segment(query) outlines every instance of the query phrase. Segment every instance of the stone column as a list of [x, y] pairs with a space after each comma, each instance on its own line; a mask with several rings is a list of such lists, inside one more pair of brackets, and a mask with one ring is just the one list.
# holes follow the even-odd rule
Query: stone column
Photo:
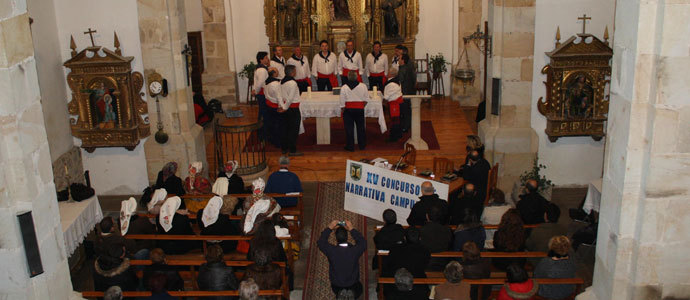
[[202, 74], [203, 92], [207, 100], [215, 98], [222, 102], [224, 110], [238, 102], [237, 83], [236, 72], [234, 68], [234, 58], [229, 55], [232, 43], [231, 22], [227, 17], [230, 10], [229, 2], [222, 0], [202, 0], [203, 34], [206, 57], [206, 63], [204, 73]]
[[531, 168], [538, 149], [538, 137], [531, 127], [531, 105], [536, 105], [536, 101], [532, 99], [531, 93], [534, 38], [535, 0], [494, 0], [489, 2], [489, 27], [493, 29], [494, 55], [489, 62], [489, 74], [488, 78], [497, 77], [501, 79], [500, 100], [500, 111], [498, 116], [491, 115], [491, 84], [488, 85], [486, 119], [479, 124], [479, 134], [486, 147], [485, 157], [492, 163], [499, 163], [499, 178], [498, 187], [506, 192], [510, 192], [513, 184], [523, 172]]
[[[467, 46], [467, 53], [471, 66], [475, 71], [475, 80], [473, 84], [468, 86], [463, 91], [463, 85], [461, 81], [453, 77], [451, 72], [452, 99], [459, 102], [461, 106], [476, 106], [481, 102], [483, 75], [483, 54], [477, 47], [474, 42], [470, 42]], [[460, 0], [459, 4], [458, 25], [458, 51], [457, 55], [459, 60], [452, 65], [449, 69], [454, 69], [460, 66], [466, 68], [466, 59], [458, 56], [463, 52], [464, 44], [463, 37], [470, 35], [476, 31], [478, 25], [480, 26], [480, 30], [484, 32], [484, 23], [482, 19], [482, 0]], [[484, 41], [479, 41], [482, 45]], [[489, 76], [488, 80], [492, 79]], [[473, 122], [473, 120], [468, 121]]]
[[[0, 275], [0, 299], [70, 299], [72, 288], [52, 173], [50, 152], [44, 122], [28, 14], [25, 0], [15, 0], [0, 3], [0, 82], [4, 88], [0, 96], [0, 259], [3, 263], [3, 270]], [[18, 222], [17, 215], [28, 211], [32, 212], [36, 235], [44, 273], [30, 278], [24, 246]]]
[[686, 1], [653, 1], [632, 0], [619, 2], [616, 8], [611, 96], [604, 166], [603, 186], [592, 288], [577, 299], [643, 299], [647, 300], [666, 299], [688, 299], [690, 295], [690, 257], [687, 250], [690, 246], [690, 201], [690, 126], [690, 80], [686, 72], [690, 64], [690, 29], [686, 20], [690, 15], [690, 4]]
[[187, 86], [187, 82], [184, 58], [181, 53], [184, 46], [187, 42], [186, 26], [183, 0], [137, 0], [141, 44], [145, 77], [153, 71], [159, 72], [168, 82], [169, 93], [167, 97], [159, 97], [160, 101], [161, 116], [165, 131], [169, 136], [167, 143], [161, 145], [155, 141], [154, 136], [158, 119], [155, 99], [150, 97], [146, 88], [147, 99], [149, 110], [149, 117], [153, 130], [153, 135], [144, 143], [149, 181], [154, 182], [158, 173], [164, 164], [170, 161], [177, 161], [180, 167], [178, 175], [185, 179], [187, 175], [187, 167], [190, 162], [197, 161], [204, 161], [204, 171], [208, 170], [203, 132], [203, 128], [195, 123], [191, 86]]

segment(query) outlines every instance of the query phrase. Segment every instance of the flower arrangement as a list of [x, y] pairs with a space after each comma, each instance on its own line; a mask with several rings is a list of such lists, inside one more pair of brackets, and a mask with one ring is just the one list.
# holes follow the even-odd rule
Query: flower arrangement
[[524, 172], [520, 177], [520, 181], [522, 186], [524, 186], [528, 180], [533, 179], [537, 181], [538, 185], [538, 191], [541, 193], [555, 185], [543, 175], [540, 175], [540, 170], [546, 169], [546, 166], [538, 163], [538, 157], [535, 157], [532, 169]]

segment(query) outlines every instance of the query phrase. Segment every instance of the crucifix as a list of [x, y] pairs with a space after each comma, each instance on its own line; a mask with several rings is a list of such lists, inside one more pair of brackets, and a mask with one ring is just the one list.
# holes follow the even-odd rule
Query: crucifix
[[591, 20], [592, 19], [591, 17], [587, 17], [586, 13], [585, 15], [584, 13], [583, 17], [578, 17], [578, 20], [582, 20], [583, 22], [583, 30], [582, 34], [586, 34], [585, 30], [586, 26], [586, 24], [587, 20]]
[[190, 84], [191, 74], [191, 70], [192, 49], [186, 44], [185, 44], [182, 52], [180, 53], [183, 55], [185, 63], [185, 67], [187, 79], [187, 86], [191, 85]]
[[90, 27], [87, 32], [84, 32], [84, 34], [88, 34], [90, 35], [91, 43], [92, 41], [92, 46], [95, 47], [94, 39], [93, 37], [93, 33], [94, 33], [98, 32], [96, 30], [92, 30]]

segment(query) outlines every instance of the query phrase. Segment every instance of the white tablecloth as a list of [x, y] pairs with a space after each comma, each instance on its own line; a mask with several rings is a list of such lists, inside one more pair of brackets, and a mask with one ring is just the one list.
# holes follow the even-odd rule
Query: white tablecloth
[[603, 179], [598, 179], [589, 183], [588, 189], [585, 201], [582, 208], [585, 212], [589, 214], [592, 210], [599, 211], [600, 209], [601, 197], [602, 183]]
[[[310, 100], [307, 92], [302, 93], [300, 99], [300, 111], [302, 119], [313, 117], [324, 117], [326, 118], [341, 117], [340, 95], [335, 95], [329, 91], [325, 91], [321, 92], [312, 92], [312, 96]], [[382, 95], [380, 90], [375, 97], [373, 91], [370, 91], [370, 100], [365, 107], [365, 117], [372, 118], [378, 118], [378, 123], [382, 133], [387, 132], [387, 126], [385, 120], [382, 103]]]
[[73, 253], [86, 236], [103, 217], [103, 214], [97, 196], [94, 196], [80, 202], [76, 202], [72, 200], [58, 203], [66, 250], [69, 256]]

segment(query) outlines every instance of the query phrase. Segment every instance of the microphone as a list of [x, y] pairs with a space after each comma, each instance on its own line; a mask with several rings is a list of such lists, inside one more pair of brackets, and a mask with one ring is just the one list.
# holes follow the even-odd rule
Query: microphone
[[406, 151], [405, 153], [400, 156], [402, 157], [406, 157], [407, 155], [411, 153], [411, 151]]

